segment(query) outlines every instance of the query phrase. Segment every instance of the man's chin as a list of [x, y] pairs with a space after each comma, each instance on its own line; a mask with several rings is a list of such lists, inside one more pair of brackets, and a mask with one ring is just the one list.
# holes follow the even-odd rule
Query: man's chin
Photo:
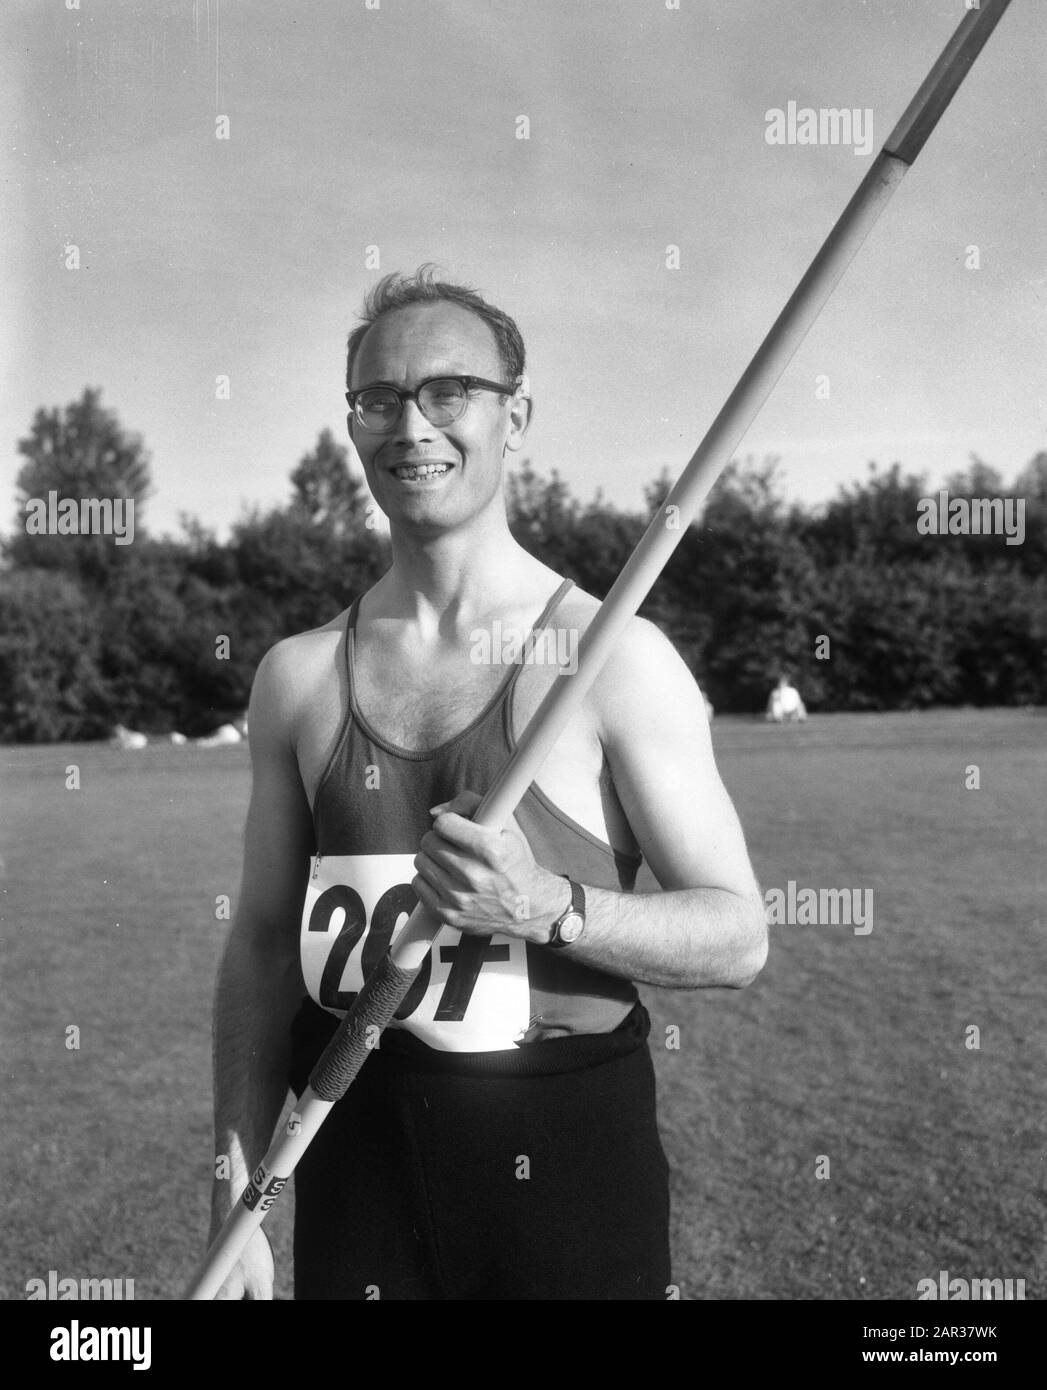
[[435, 534], [451, 529], [461, 523], [462, 518], [456, 515], [450, 504], [450, 500], [439, 495], [442, 490], [433, 488], [420, 488], [412, 490], [405, 488], [396, 490], [395, 495], [386, 494], [381, 501], [382, 509], [387, 515], [391, 527], [401, 526], [409, 529], [412, 534]]

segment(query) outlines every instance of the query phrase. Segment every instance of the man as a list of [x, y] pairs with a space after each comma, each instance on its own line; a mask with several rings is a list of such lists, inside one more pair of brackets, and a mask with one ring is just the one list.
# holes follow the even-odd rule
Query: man
[[779, 676], [777, 684], [771, 691], [765, 717], [770, 722], [804, 722], [807, 717], [806, 708], [798, 690], [793, 686], [787, 673], [783, 673]]
[[[232, 1156], [233, 1181], [215, 1183], [215, 1224], [223, 1220], [269, 1143], [291, 1080], [299, 1093], [316, 1056], [417, 898], [445, 925], [422, 975], [345, 1098], [335, 1108], [296, 1171], [295, 1290], [297, 1298], [665, 1298], [669, 1277], [667, 1168], [658, 1139], [646, 1019], [633, 982], [680, 988], [747, 985], [767, 955], [763, 905], [733, 808], [715, 768], [702, 696], [682, 661], [654, 625], [635, 619], [504, 832], [480, 829], [468, 818], [557, 673], [536, 657], [537, 637], [551, 620], [572, 646], [599, 606], [511, 540], [503, 497], [504, 460], [522, 447], [530, 415], [522, 341], [513, 321], [472, 293], [422, 272], [385, 278], [373, 291], [348, 345], [349, 429], [375, 500], [389, 519], [393, 565], [377, 584], [334, 622], [276, 645], [258, 667], [249, 713], [253, 775], [240, 899], [215, 993], [217, 1149]], [[272, 1257], [258, 1232], [222, 1296], [271, 1298]], [[479, 637], [530, 634], [511, 665], [498, 664], [506, 644]], [[663, 892], [632, 893], [642, 855]]]

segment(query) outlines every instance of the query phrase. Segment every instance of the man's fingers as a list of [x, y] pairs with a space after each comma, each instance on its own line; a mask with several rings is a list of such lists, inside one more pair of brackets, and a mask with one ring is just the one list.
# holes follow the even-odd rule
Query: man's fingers
[[462, 852], [434, 830], [429, 832], [423, 837], [419, 854], [415, 857], [414, 865], [417, 870], [424, 859], [446, 872], [454, 887], [461, 889], [471, 887], [470, 868], [475, 866], [474, 856]]
[[432, 915], [444, 925], [449, 925], [444, 920], [444, 910], [440, 897], [420, 872], [412, 881], [411, 886], [417, 898]]
[[457, 857], [446, 851], [437, 851], [438, 858], [428, 849], [415, 857], [414, 866], [418, 873], [439, 893], [450, 900], [454, 894], [469, 890], [469, 882], [459, 868], [455, 873], [455, 862]]
[[422, 841], [422, 850], [451, 870], [460, 872], [464, 864], [448, 849], [448, 845], [455, 846], [476, 858], [494, 872], [502, 872], [511, 856], [506, 834], [517, 836], [529, 860], [534, 858], [528, 842], [514, 815], [510, 816], [503, 831], [494, 831], [475, 824], [470, 818], [483, 798], [475, 791], [465, 790], [450, 801], [430, 808], [430, 814], [435, 817], [432, 829]]
[[456, 813], [465, 817], [470, 817], [482, 800], [481, 795], [474, 791], [467, 789], [459, 793], [451, 800], [430, 808], [430, 814], [435, 816], [441, 813], [450, 812]]
[[477, 826], [459, 813], [448, 811], [438, 815], [434, 821], [430, 835], [434, 833], [449, 842], [482, 858], [486, 858], [485, 849], [491, 842], [491, 837], [498, 833]]
[[263, 1285], [246, 1287], [242, 1297], [244, 1301], [273, 1301], [273, 1294], [272, 1285]]

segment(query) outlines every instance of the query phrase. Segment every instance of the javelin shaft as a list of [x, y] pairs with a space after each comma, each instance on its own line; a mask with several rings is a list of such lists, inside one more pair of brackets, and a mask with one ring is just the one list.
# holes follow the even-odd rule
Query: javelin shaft
[[332, 1107], [333, 1102], [320, 1100], [306, 1089], [284, 1130], [273, 1142], [261, 1163], [253, 1172], [249, 1184], [232, 1210], [193, 1276], [183, 1297], [194, 1300], [213, 1300], [233, 1268], [251, 1237], [260, 1226]]
[[[516, 749], [472, 818], [486, 828], [501, 828], [513, 812], [570, 718], [576, 713], [614, 645], [652, 587], [715, 482], [868, 235], [894, 191], [917, 156], [1011, 1], [985, 0], [981, 8], [968, 11], [903, 114], [707, 432], [659, 512], [654, 517], [579, 643], [577, 672], [572, 676], [560, 675], [533, 716]], [[435, 934], [425, 913], [417, 910], [395, 942], [391, 954], [402, 965], [413, 966], [419, 957], [414, 943], [430, 944]]]
[[[873, 163], [632, 554], [579, 643], [577, 670], [573, 675], [561, 671], [474, 816], [475, 822], [493, 830], [504, 826], [573, 715], [577, 712], [613, 647], [653, 585], [717, 479], [955, 93], [1011, 0], [983, 0], [980, 9], [969, 10]], [[362, 990], [314, 1069], [297, 1109], [298, 1127], [275, 1140], [200, 1267], [185, 1297], [213, 1299], [335, 1102], [344, 1094], [413, 982], [441, 925], [419, 904]]]
[[[818, 315], [908, 167], [893, 156], [880, 153], [658, 512], [653, 518], [579, 643], [577, 670], [573, 676], [561, 672], [520, 739], [514, 753], [473, 817], [478, 823], [500, 828], [512, 813], [565, 726], [581, 704], [608, 655], [652, 587], [718, 477]], [[413, 927], [409, 922], [394, 948], [394, 955], [405, 946]]]
[[260, 1164], [253, 1171], [251, 1180], [234, 1206], [187, 1287], [185, 1299], [213, 1300], [253, 1234], [260, 1226], [337, 1099], [344, 1094], [403, 999], [418, 971], [402, 972], [387, 955], [367, 978], [356, 1000], [316, 1067], [283, 1132], [274, 1139]]

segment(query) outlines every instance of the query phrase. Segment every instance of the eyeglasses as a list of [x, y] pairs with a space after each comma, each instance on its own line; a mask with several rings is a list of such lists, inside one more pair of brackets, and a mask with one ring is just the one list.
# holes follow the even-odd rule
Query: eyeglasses
[[515, 387], [471, 376], [441, 376], [425, 380], [413, 391], [406, 391], [387, 385], [378, 385], [346, 392], [346, 399], [358, 422], [367, 430], [378, 433], [390, 432], [400, 419], [405, 401], [414, 400], [429, 423], [440, 428], [461, 419], [469, 405], [469, 392], [482, 389], [510, 396], [515, 393]]

